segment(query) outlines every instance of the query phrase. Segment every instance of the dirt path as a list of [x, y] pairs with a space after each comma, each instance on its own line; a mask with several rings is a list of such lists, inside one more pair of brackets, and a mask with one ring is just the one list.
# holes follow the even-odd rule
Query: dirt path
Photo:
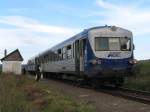
[[50, 86], [49, 87], [55, 90], [71, 97], [77, 101], [81, 102], [81, 101], [88, 104], [92, 104], [95, 108], [96, 107], [97, 112], [150, 112], [150, 105], [148, 105], [141, 103], [125, 99], [106, 94], [92, 90], [78, 87], [61, 82], [56, 81], [52, 80], [43, 80], [45, 79], [41, 80], [42, 83], [46, 83]]

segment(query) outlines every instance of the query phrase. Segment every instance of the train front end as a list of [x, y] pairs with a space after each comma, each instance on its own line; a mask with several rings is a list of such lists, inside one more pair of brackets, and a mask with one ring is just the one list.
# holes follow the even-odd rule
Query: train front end
[[88, 54], [86, 58], [85, 69], [87, 73], [90, 77], [104, 78], [123, 77], [128, 76], [133, 74], [133, 68], [136, 61], [134, 58], [133, 52], [134, 48], [133, 41], [133, 37], [132, 32], [122, 28], [113, 26], [105, 26], [107, 27], [99, 28], [94, 28], [90, 30], [89, 30], [88, 34], [87, 53]]

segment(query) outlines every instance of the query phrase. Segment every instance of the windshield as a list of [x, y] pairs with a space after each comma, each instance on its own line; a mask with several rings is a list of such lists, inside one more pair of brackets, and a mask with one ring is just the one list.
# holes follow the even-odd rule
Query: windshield
[[95, 40], [95, 50], [98, 51], [109, 51], [107, 50], [112, 51], [121, 51], [119, 50], [124, 51], [129, 51], [131, 48], [131, 39], [127, 37], [96, 37]]

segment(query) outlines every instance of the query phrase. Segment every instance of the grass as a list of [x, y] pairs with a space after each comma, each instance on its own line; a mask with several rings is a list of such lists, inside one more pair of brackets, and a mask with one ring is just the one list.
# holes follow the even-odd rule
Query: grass
[[10, 74], [1, 74], [0, 77], [0, 112], [94, 112], [95, 110], [93, 106], [89, 105], [79, 102], [77, 102], [73, 100], [70, 97], [62, 95], [62, 94], [57, 92], [52, 89], [46, 84], [40, 83], [42, 82], [37, 82], [25, 76], [17, 76]]
[[146, 91], [150, 91], [150, 61], [140, 61], [137, 65], [138, 68], [140, 68], [140, 70], [141, 71], [137, 72], [136, 76], [131, 77], [127, 78], [124, 86], [131, 89], [137, 89]]

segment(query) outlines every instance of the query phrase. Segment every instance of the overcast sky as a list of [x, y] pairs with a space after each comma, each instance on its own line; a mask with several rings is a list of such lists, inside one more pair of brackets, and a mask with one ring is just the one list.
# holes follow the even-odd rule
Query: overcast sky
[[8, 49], [8, 53], [18, 48], [25, 60], [24, 63], [26, 63], [29, 58], [51, 47], [83, 30], [84, 29], [95, 26], [114, 25], [122, 27], [128, 29], [132, 31], [134, 36], [135, 50], [135, 58], [140, 59], [150, 59], [150, 4], [150, 0], [0, 0], [0, 58], [2, 58], [4, 54], [4, 49]]

